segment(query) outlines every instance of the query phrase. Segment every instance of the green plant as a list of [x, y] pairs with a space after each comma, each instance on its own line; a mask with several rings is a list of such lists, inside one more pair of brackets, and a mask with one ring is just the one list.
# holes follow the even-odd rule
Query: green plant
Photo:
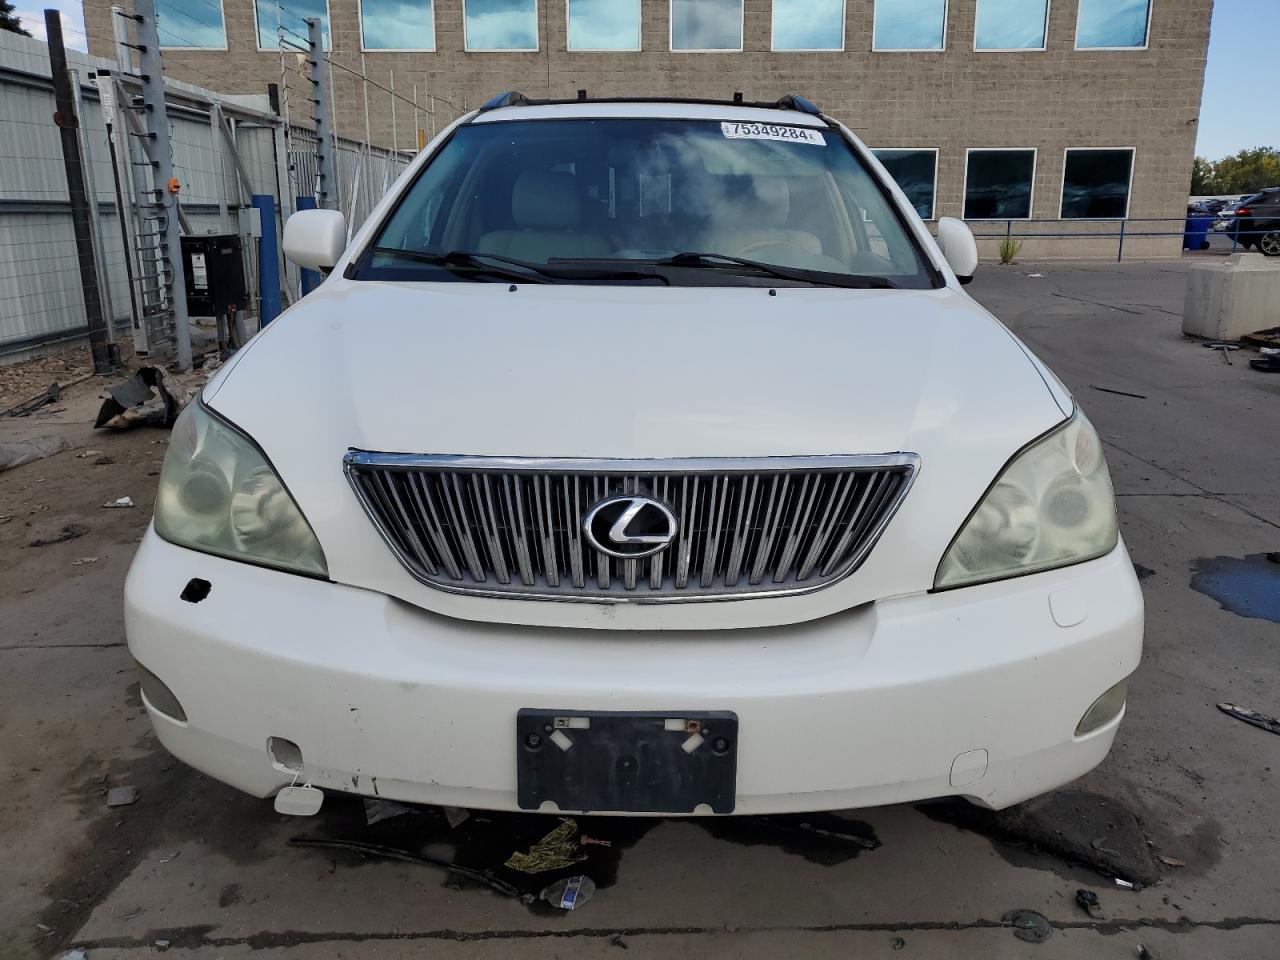
[[1012, 264], [1022, 248], [1023, 244], [1023, 240], [1010, 236], [1005, 236], [1000, 241], [998, 247], [998, 252], [1001, 264], [1005, 265]]

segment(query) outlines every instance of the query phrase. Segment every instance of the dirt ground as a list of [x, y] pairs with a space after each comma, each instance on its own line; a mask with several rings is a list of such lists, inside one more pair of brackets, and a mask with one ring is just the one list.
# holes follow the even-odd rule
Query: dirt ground
[[[581, 832], [612, 845], [583, 847], [599, 891], [582, 909], [568, 915], [494, 891], [486, 879], [340, 850], [289, 846], [297, 834], [380, 844], [444, 859], [535, 892], [546, 880], [513, 876], [501, 863], [556, 824], [544, 818], [474, 812], [455, 829], [433, 808], [367, 825], [361, 800], [333, 797], [317, 819], [291, 820], [171, 759], [152, 737], [125, 642], [119, 596], [130, 559], [149, 518], [167, 433], [157, 428], [95, 434], [89, 427], [102, 384], [94, 379], [72, 388], [58, 411], [0, 424], [0, 441], [15, 431], [64, 434], [72, 449], [0, 474], [0, 882], [0, 959], [56, 957], [76, 946], [94, 960], [167, 952], [194, 957], [562, 957], [840, 957], [1129, 958], [1142, 947], [1159, 960], [1280, 957], [1280, 838], [1275, 769], [1280, 762], [1280, 738], [1219, 713], [1222, 699], [1280, 715], [1280, 567], [1264, 557], [1280, 548], [1280, 376], [1257, 373], [1180, 337], [1183, 265], [1055, 266], [984, 267], [972, 290], [1042, 356], [1077, 394], [1105, 439], [1125, 537], [1144, 584], [1149, 628], [1145, 661], [1132, 682], [1129, 715], [1108, 761], [1069, 789], [1000, 818], [947, 804], [889, 807], [819, 816], [692, 821], [581, 819]], [[1019, 908], [1047, 917], [1049, 939], [1036, 945], [1016, 938], [1005, 915]], [[1153, 882], [1136, 891], [1116, 887], [1115, 876], [1147, 869]], [[1103, 916], [1092, 918], [1075, 902], [1078, 889], [1097, 893]], [[137, 787], [137, 803], [108, 808], [108, 789]], [[126, 495], [134, 507], [103, 507]]]

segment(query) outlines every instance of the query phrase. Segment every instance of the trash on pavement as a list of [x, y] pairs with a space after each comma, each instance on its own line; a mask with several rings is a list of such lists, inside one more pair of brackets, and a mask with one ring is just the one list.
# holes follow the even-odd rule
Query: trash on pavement
[[1280, 355], [1270, 354], [1257, 357], [1250, 360], [1250, 364], [1251, 368], [1264, 372], [1280, 372]]
[[1115, 878], [1114, 882], [1117, 887], [1124, 889], [1131, 890], [1136, 892], [1142, 890], [1142, 885], [1138, 882], [1126, 880], [1121, 878]]
[[1155, 954], [1153, 954], [1144, 944], [1139, 944], [1137, 947], [1137, 957], [1141, 960], [1156, 960]]
[[1006, 913], [1002, 918], [1003, 922], [1013, 927], [1015, 937], [1026, 942], [1035, 943], [1043, 943], [1052, 935], [1052, 929], [1048, 921], [1042, 914], [1031, 910], [1019, 909]]
[[1091, 385], [1093, 389], [1106, 393], [1137, 399], [1149, 399], [1146, 395], [1139, 394], [1122, 390], [1095, 385]]
[[135, 506], [130, 496], [123, 496], [113, 501], [103, 504], [103, 508], [130, 508]]
[[453, 874], [481, 883], [506, 896], [519, 897], [521, 892], [513, 885], [494, 876], [490, 872], [466, 867], [427, 855], [365, 842], [301, 835], [290, 838], [289, 846], [352, 850], [362, 854], [441, 868]]
[[416, 812], [414, 808], [394, 801], [371, 798], [364, 798], [364, 808], [367, 825], [372, 825], [381, 821]]
[[581, 846], [589, 846], [612, 847], [612, 841], [598, 839], [584, 834], [579, 839]]
[[904, 938], [899, 937], [895, 937], [891, 939], [890, 945], [892, 950], [900, 950], [905, 948], [906, 942]]
[[82, 557], [77, 559], [72, 562], [72, 565], [77, 566], [92, 564], [98, 562], [100, 558], [96, 556], [92, 556], [88, 557]]
[[176, 387], [169, 380], [163, 369], [155, 366], [142, 366], [132, 378], [107, 390], [109, 396], [104, 402], [94, 423], [95, 428], [127, 429], [140, 425], [171, 427], [191, 395], [191, 391]]
[[470, 812], [463, 808], [448, 806], [441, 808], [451, 829], [455, 829], [467, 820], [470, 816]]
[[12, 417], [26, 417], [42, 406], [55, 402], [59, 399], [62, 387], [55, 381], [43, 392], [6, 410], [5, 415]]
[[43, 436], [24, 440], [0, 442], [0, 471], [6, 470], [51, 456], [71, 447], [71, 442], [63, 436]]
[[587, 859], [580, 851], [576, 838], [578, 823], [570, 818], [562, 818], [562, 822], [531, 847], [527, 853], [515, 851], [505, 863], [505, 867], [525, 873], [533, 874], [562, 869]]
[[590, 877], [579, 875], [558, 881], [543, 889], [539, 895], [539, 898], [562, 910], [571, 911], [585, 904], [593, 895], [596, 889], [595, 883]]
[[1230, 716], [1275, 734], [1280, 734], [1280, 720], [1245, 708], [1227, 703], [1217, 703], [1218, 709]]
[[1077, 889], [1075, 896], [1075, 901], [1092, 919], [1103, 919], [1103, 915], [1099, 899], [1096, 893], [1090, 890], [1084, 889]]
[[37, 537], [29, 542], [29, 547], [41, 547], [68, 541], [83, 536], [89, 532], [89, 528], [80, 524], [69, 524], [62, 527], [59, 532], [47, 537]]
[[94, 458], [99, 457], [104, 455], [103, 451], [97, 450], [85, 450], [76, 454], [76, 457], [80, 459]]
[[139, 797], [139, 791], [137, 787], [130, 786], [112, 788], [108, 791], [107, 802], [107, 807], [116, 807], [130, 805], [137, 801]]
[[1158, 857], [1161, 863], [1172, 868], [1181, 868], [1186, 866], [1185, 861], [1172, 857], [1163, 855]]

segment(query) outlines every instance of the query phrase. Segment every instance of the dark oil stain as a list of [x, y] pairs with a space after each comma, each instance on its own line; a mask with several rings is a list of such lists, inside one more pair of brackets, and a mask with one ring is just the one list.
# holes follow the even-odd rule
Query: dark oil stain
[[1139, 580], [1145, 580], [1155, 575], [1156, 571], [1137, 562], [1133, 562], [1133, 566], [1136, 574]]
[[239, 883], [231, 883], [224, 886], [220, 893], [218, 903], [220, 908], [225, 909], [237, 904], [241, 901], [241, 889]]
[[1223, 609], [1244, 617], [1280, 623], [1280, 564], [1270, 561], [1266, 555], [1257, 554], [1240, 558], [1224, 557], [1204, 558], [1197, 561], [1190, 585], [1193, 589], [1216, 600]]

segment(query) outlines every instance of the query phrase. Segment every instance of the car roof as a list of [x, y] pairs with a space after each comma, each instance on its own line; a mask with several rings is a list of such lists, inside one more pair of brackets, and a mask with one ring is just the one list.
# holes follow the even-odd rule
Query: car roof
[[572, 101], [531, 101], [516, 92], [498, 96], [481, 108], [471, 122], [482, 123], [521, 120], [629, 118], [724, 120], [822, 128], [828, 124], [814, 105], [798, 97], [785, 97], [775, 103], [744, 103], [739, 96], [733, 101], [645, 98], [588, 99], [582, 96]]

